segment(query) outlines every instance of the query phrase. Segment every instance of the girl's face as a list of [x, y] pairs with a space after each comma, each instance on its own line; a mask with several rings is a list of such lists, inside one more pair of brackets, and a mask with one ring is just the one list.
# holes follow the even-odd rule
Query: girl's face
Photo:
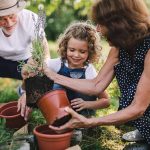
[[1, 27], [3, 31], [6, 35], [10, 36], [14, 30], [16, 26], [18, 20], [17, 19], [17, 14], [10, 14], [12, 15], [2, 16], [0, 18], [0, 29]]
[[86, 41], [82, 41], [74, 38], [71, 38], [68, 42], [67, 52], [67, 56], [68, 64], [70, 68], [80, 68], [84, 67], [84, 63], [87, 61], [89, 53], [88, 48], [88, 43]]

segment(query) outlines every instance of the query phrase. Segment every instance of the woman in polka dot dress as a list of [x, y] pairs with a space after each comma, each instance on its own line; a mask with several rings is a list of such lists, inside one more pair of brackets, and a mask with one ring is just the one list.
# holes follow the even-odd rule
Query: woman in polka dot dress
[[144, 139], [150, 144], [150, 19], [149, 15], [148, 10], [143, 0], [99, 0], [93, 7], [93, 18], [97, 25], [97, 30], [100, 32], [102, 36], [105, 36], [108, 42], [112, 47], [108, 56], [106, 62], [95, 79], [91, 80], [71, 79], [61, 76], [57, 74], [50, 70], [45, 66], [45, 73], [55, 82], [62, 85], [81, 92], [83, 93], [96, 95], [106, 89], [113, 79], [116, 76], [120, 89], [121, 93], [119, 111], [110, 115], [98, 118], [92, 118], [88, 119], [78, 114], [69, 108], [65, 109], [72, 115], [72, 119], [67, 123], [59, 128], [51, 126], [49, 127], [55, 130], [59, 131], [63, 130], [67, 128], [73, 128], [88, 127], [102, 125], [112, 125], [123, 124], [131, 121], [134, 126], [138, 129]]

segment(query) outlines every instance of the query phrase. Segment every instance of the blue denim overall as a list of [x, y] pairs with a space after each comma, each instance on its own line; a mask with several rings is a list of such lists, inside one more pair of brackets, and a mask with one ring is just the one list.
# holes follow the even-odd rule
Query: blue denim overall
[[[60, 71], [59, 69], [58, 74], [71, 78], [84, 79], [85, 79], [85, 72], [86, 68], [83, 68], [71, 69], [66, 66], [65, 65], [63, 61], [62, 60]], [[53, 89], [65, 89], [67, 94], [67, 96], [69, 100], [70, 101], [76, 98], [81, 98], [86, 101], [95, 101], [97, 97], [95, 96], [90, 96], [74, 91], [65, 87], [55, 83], [53, 87]], [[89, 117], [93, 115], [95, 115], [95, 111], [90, 109], [85, 109], [83, 110], [79, 111], [81, 112], [77, 112], [87, 117]]]

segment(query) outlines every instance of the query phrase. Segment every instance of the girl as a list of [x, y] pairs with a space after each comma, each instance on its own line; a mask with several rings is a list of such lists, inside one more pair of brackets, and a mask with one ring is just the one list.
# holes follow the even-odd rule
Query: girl
[[[99, 36], [96, 31], [96, 29], [92, 25], [85, 22], [78, 22], [70, 25], [63, 34], [59, 36], [58, 43], [59, 47], [58, 51], [60, 55], [60, 58], [54, 59], [50, 59], [47, 64], [49, 68], [61, 75], [66, 76], [70, 78], [87, 79], [93, 79], [96, 75], [96, 71], [92, 64], [90, 64], [99, 59], [99, 50], [101, 49], [100, 44], [100, 40]], [[109, 106], [108, 95], [104, 92], [100, 93], [96, 98], [96, 96], [92, 96], [86, 95], [82, 93], [74, 91], [57, 84], [54, 84], [53, 90], [54, 89], [56, 89], [65, 88], [72, 107], [74, 109], [81, 114], [85, 116], [89, 117], [95, 114], [95, 109], [101, 108], [105, 108]]]

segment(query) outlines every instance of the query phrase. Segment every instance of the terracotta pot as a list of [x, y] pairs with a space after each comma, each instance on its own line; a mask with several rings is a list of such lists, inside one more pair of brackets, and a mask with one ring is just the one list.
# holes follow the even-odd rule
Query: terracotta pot
[[4, 105], [6, 104], [4, 103], [0, 103], [0, 108]]
[[16, 101], [11, 101], [13, 102], [3, 103], [0, 107], [0, 115], [3, 110], [13, 106], [17, 106], [18, 102]]
[[20, 112], [17, 112], [17, 102], [10, 102], [12, 103], [8, 103], [4, 105], [0, 108], [0, 117], [6, 119], [6, 124], [4, 125], [8, 128], [13, 129], [18, 129], [25, 125], [26, 123], [26, 122], [22, 116], [21, 117]]
[[37, 104], [42, 113], [46, 120], [48, 124], [54, 124], [59, 126], [63, 124], [69, 120], [70, 119], [70, 115], [68, 115], [68, 113], [63, 109], [67, 106], [70, 106], [70, 104], [66, 94], [65, 90], [54, 90], [52, 91], [51, 91], [47, 93], [40, 99], [39, 100]]
[[34, 131], [33, 131], [36, 137], [38, 144], [39, 150], [64, 150], [70, 146], [71, 136], [72, 138], [72, 131], [67, 132], [62, 134], [58, 134], [51, 130], [48, 126], [49, 125], [40, 125], [42, 126], [38, 126], [34, 128]]

